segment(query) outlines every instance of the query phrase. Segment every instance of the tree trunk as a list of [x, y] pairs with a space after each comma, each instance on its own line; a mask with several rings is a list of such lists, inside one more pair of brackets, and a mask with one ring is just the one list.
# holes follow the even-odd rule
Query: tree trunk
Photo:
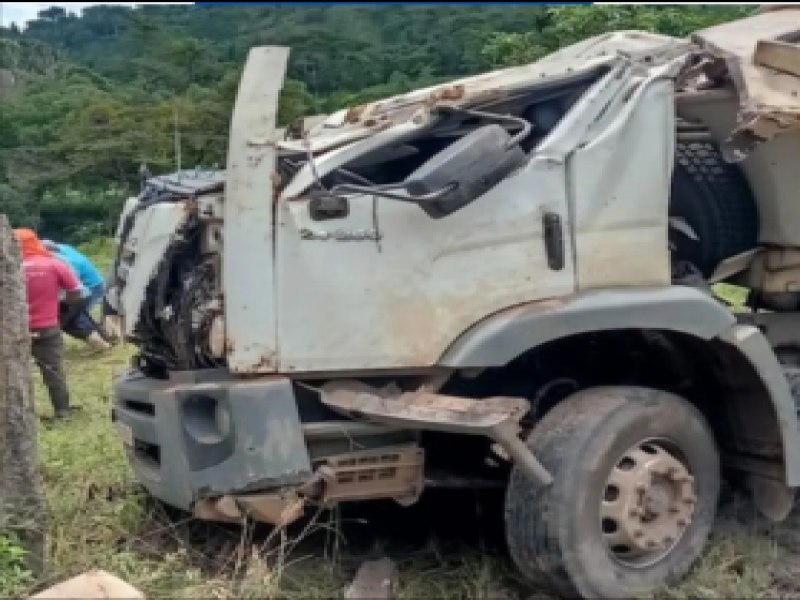
[[30, 368], [31, 362], [31, 345], [28, 330], [27, 310], [19, 250], [6, 216], [0, 213], [0, 532], [14, 532], [28, 551], [28, 565], [34, 573], [42, 574], [44, 566], [44, 504], [36, 441], [36, 420], [34, 408]]

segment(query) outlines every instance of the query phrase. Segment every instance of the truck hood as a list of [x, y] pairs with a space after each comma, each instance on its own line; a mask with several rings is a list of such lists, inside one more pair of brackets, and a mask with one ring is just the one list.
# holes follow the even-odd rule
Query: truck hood
[[[317, 176], [323, 176], [349, 159], [395, 141], [429, 125], [438, 109], [449, 107], [480, 109], [500, 105], [533, 88], [576, 79], [624, 60], [640, 61], [651, 66], [662, 64], [688, 52], [690, 45], [687, 40], [643, 31], [618, 31], [598, 35], [564, 48], [531, 64], [498, 70], [429, 87], [369, 103], [349, 107], [331, 114], [307, 117], [285, 130], [288, 138], [277, 142], [278, 149], [284, 154], [339, 155], [340, 160], [321, 160], [316, 164]], [[296, 198], [310, 187], [316, 175], [308, 164], [282, 189], [281, 198]], [[378, 143], [364, 140], [378, 136]], [[342, 152], [343, 148], [351, 146], [352, 150]]]

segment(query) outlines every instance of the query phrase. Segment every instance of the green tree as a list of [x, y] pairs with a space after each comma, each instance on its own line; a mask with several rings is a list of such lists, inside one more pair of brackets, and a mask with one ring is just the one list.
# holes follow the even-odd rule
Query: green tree
[[538, 43], [537, 35], [533, 33], [515, 33], [497, 33], [490, 35], [482, 49], [482, 55], [488, 60], [492, 67], [498, 68], [529, 63], [541, 58], [547, 53], [547, 49]]
[[308, 115], [316, 111], [316, 104], [313, 97], [309, 92], [303, 82], [291, 79], [289, 79], [284, 83], [279, 102], [279, 107], [277, 119], [279, 125], [285, 125], [294, 121], [300, 117]]

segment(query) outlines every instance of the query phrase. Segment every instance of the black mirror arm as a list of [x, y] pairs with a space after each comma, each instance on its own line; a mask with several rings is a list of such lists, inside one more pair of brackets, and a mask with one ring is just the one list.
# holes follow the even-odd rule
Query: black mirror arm
[[518, 144], [528, 137], [532, 129], [532, 124], [527, 120], [523, 118], [510, 115], [506, 115], [458, 107], [444, 107], [440, 110], [456, 113], [460, 113], [497, 121], [504, 121], [513, 123], [522, 126], [521, 131], [512, 137], [507, 144], [508, 148]]

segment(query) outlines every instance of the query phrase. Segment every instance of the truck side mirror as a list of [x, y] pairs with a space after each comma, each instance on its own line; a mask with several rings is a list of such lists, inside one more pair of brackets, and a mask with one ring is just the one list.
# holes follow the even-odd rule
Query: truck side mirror
[[434, 156], [405, 179], [404, 186], [409, 196], [407, 201], [416, 202], [431, 218], [440, 218], [453, 213], [482, 195], [515, 170], [521, 167], [526, 161], [525, 153], [501, 125], [492, 124], [478, 128], [455, 142]]

